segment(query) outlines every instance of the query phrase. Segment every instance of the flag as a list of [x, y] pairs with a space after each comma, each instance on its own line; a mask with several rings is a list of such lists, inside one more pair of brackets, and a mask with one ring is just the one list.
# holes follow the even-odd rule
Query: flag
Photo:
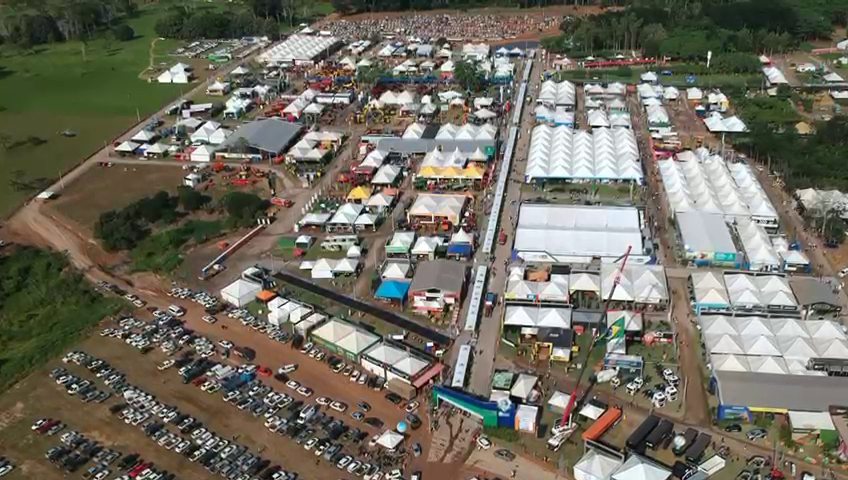
[[622, 316], [611, 324], [608, 329], [606, 335], [608, 340], [620, 339], [625, 337], [625, 320], [624, 316]]

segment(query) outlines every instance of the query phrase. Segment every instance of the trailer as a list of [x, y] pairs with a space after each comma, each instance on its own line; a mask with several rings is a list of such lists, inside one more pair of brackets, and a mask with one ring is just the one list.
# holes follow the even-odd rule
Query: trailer
[[656, 450], [668, 436], [672, 434], [673, 428], [673, 423], [665, 419], [662, 419], [659, 424], [655, 427], [647, 437], [645, 441], [646, 446], [652, 450]]
[[711, 435], [702, 432], [693, 443], [690, 447], [686, 449], [685, 456], [686, 461], [691, 464], [695, 464], [700, 461], [706, 449], [710, 444], [712, 440]]
[[694, 441], [698, 435], [698, 431], [692, 428], [687, 428], [685, 432], [679, 437], [683, 439], [683, 443], [676, 445], [672, 446], [672, 451], [675, 456], [679, 456], [683, 454], [689, 446], [691, 446]]
[[647, 417], [637, 429], [633, 431], [626, 441], [626, 448], [633, 450], [639, 450], [639, 448], [645, 439], [653, 430], [659, 422], [659, 418], [653, 415]]
[[622, 414], [622, 412], [619, 408], [613, 407], [608, 409], [605, 413], [582, 434], [582, 438], [584, 441], [589, 440], [596, 441], [618, 421]]

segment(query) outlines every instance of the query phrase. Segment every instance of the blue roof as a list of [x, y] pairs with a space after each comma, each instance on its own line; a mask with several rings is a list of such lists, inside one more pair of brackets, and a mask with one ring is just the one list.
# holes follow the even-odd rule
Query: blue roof
[[402, 300], [406, 299], [410, 286], [409, 282], [394, 280], [384, 280], [376, 291], [376, 297], [381, 298], [395, 300]]
[[468, 244], [449, 244], [447, 250], [447, 254], [452, 255], [471, 256], [472, 252], [472, 245]]

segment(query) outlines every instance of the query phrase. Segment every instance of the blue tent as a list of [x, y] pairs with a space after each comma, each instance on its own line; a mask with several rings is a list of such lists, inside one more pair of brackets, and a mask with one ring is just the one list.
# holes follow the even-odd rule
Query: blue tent
[[410, 287], [410, 283], [396, 280], [384, 280], [377, 290], [375, 295], [378, 299], [405, 301]]

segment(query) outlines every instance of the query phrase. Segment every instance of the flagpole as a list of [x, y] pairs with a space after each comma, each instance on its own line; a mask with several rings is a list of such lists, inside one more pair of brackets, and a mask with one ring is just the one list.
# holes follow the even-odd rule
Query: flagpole
[[[589, 359], [594, 348], [602, 337], [600, 335], [596, 338], [592, 339], [586, 354], [586, 358], [581, 367], [573, 390], [570, 396], [561, 420], [559, 425], [566, 426], [575, 404], [577, 395], [581, 380], [585, 372]], [[630, 254], [632, 246], [628, 246], [626, 251], [623, 256], [618, 258], [622, 261], [614, 279], [613, 284], [607, 297], [603, 305], [601, 316], [599, 320], [599, 328], [606, 324], [607, 312], [615, 291], [620, 282], [622, 274]]]

